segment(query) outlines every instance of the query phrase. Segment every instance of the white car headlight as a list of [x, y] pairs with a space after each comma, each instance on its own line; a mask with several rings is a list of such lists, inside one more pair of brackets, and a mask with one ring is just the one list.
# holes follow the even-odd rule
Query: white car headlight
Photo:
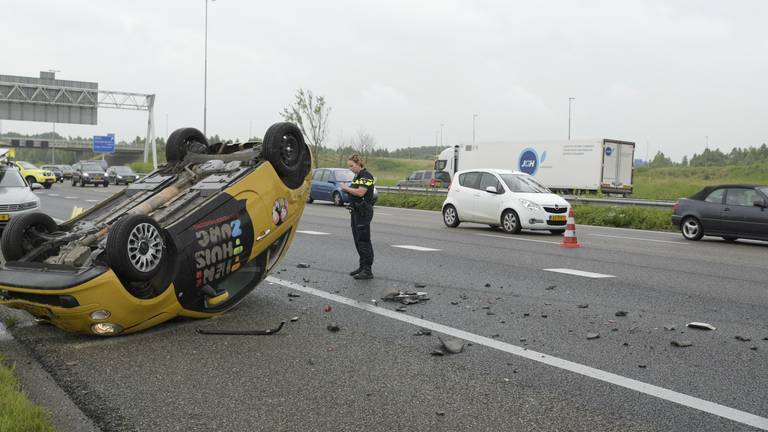
[[533, 211], [538, 211], [542, 209], [539, 205], [531, 201], [524, 199], [519, 199], [519, 202], [526, 208]]
[[86, 171], [86, 173], [83, 173], [84, 178], [85, 177], [89, 177], [89, 175]]

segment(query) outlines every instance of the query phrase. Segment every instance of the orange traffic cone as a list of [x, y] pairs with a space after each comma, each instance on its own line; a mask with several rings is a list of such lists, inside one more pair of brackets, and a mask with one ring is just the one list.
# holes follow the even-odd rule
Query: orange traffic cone
[[578, 248], [582, 246], [579, 244], [576, 236], [576, 232], [574, 211], [572, 206], [569, 211], [567, 222], [566, 230], [563, 241], [560, 244], [560, 246], [570, 248]]

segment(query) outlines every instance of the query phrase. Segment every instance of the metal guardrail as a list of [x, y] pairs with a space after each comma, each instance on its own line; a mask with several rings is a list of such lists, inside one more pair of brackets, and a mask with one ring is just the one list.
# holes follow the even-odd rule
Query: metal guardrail
[[[562, 197], [570, 202], [597, 205], [633, 206], [657, 208], [672, 208], [675, 202], [669, 201], [623, 198], [598, 198], [566, 195]], [[381, 193], [406, 193], [420, 195], [444, 196], [448, 194], [448, 189], [427, 188], [386, 187], [388, 186], [376, 186], [376, 190]]]

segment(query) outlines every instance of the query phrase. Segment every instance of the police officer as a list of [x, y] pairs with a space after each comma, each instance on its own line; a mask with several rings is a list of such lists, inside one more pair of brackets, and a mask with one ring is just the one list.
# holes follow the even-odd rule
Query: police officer
[[356, 175], [350, 185], [342, 184], [341, 189], [347, 193], [350, 199], [351, 225], [355, 245], [359, 255], [359, 268], [350, 273], [354, 278], [360, 280], [373, 278], [372, 267], [374, 255], [371, 241], [370, 226], [373, 216], [373, 197], [375, 180], [371, 173], [364, 167], [364, 163], [361, 157], [356, 154], [348, 158], [347, 166]]

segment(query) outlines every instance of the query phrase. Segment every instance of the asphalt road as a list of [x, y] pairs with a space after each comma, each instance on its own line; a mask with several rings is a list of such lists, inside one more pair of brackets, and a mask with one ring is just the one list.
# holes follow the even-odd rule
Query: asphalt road
[[[88, 416], [104, 430], [365, 430], [378, 431], [401, 430], [736, 431], [768, 429], [768, 339], [768, 244], [755, 242], [726, 243], [718, 238], [686, 243], [679, 234], [577, 226], [582, 249], [562, 249], [554, 235], [530, 233], [513, 236], [477, 224], [446, 229], [438, 213], [377, 207], [373, 230], [376, 280], [355, 282], [346, 273], [357, 266], [346, 210], [315, 202], [307, 206], [298, 235], [279, 271], [227, 315], [211, 320], [177, 320], [137, 335], [108, 339], [70, 335], [48, 326], [23, 327], [13, 332]], [[40, 192], [44, 211], [65, 220], [75, 204], [86, 207], [115, 189], [72, 188], [67, 184]], [[298, 316], [275, 336], [206, 336], [195, 333], [197, 328], [247, 329], [269, 327]], [[395, 312], [399, 304], [377, 300], [391, 290], [412, 289], [418, 281], [431, 299]], [[468, 344], [460, 354], [430, 356], [440, 345], [437, 337], [461, 336]], [[684, 325], [697, 320], [718, 327], [713, 331], [693, 330]], [[419, 326], [433, 329], [431, 336], [414, 336]], [[325, 329], [333, 321], [342, 327], [336, 334]], [[693, 346], [673, 347], [671, 341], [692, 341]], [[588, 332], [601, 337], [587, 340]]]

